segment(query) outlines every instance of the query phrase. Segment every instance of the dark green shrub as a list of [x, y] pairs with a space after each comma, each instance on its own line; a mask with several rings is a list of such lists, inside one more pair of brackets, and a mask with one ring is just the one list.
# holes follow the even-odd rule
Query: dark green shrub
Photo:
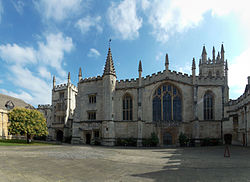
[[151, 133], [151, 138], [147, 138], [142, 140], [142, 145], [146, 147], [154, 147], [158, 145], [159, 141], [158, 137], [155, 133]]
[[179, 142], [181, 147], [183, 147], [187, 146], [189, 140], [187, 136], [181, 132], [179, 136]]
[[120, 139], [122, 138], [117, 138], [116, 143], [117, 146], [136, 146], [137, 144], [137, 139], [132, 137], [128, 138]]

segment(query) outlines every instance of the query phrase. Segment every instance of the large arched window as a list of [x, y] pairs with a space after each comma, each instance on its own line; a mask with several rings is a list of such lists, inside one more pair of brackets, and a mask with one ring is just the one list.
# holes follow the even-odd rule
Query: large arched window
[[123, 120], [132, 120], [132, 108], [133, 110], [132, 103], [132, 97], [130, 95], [126, 94], [123, 98]]
[[213, 112], [214, 112], [213, 105], [213, 94], [210, 92], [206, 92], [206, 95], [205, 93], [203, 101], [204, 105], [204, 120], [210, 120], [214, 119]]
[[168, 84], [164, 84], [159, 87], [156, 90], [153, 96], [153, 121], [170, 121], [172, 120], [177, 121], [181, 121], [182, 119], [182, 105], [180, 92], [178, 90], [175, 86]]

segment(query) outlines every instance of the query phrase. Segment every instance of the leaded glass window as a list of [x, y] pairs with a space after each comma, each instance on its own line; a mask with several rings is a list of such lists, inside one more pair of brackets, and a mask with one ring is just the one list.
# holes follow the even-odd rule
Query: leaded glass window
[[207, 92], [204, 96], [204, 101], [203, 99], [204, 107], [204, 120], [212, 120], [214, 118], [213, 115], [213, 96], [211, 92]]
[[132, 97], [129, 95], [125, 95], [123, 98], [123, 120], [132, 120], [132, 107], [133, 109], [132, 104]]
[[153, 101], [153, 121], [170, 121], [172, 120], [177, 121], [181, 121], [182, 119], [182, 104], [181, 97], [180, 93], [176, 87], [170, 84], [164, 84], [159, 87], [158, 87], [154, 93], [152, 103]]

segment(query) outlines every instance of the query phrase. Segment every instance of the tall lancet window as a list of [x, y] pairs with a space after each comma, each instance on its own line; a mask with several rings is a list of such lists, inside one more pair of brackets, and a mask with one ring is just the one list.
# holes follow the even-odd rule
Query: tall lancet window
[[213, 114], [214, 111], [213, 106], [214, 108], [213, 104], [214, 98], [213, 99], [213, 94], [210, 92], [206, 92], [206, 95], [205, 93], [203, 101], [204, 105], [204, 120], [210, 120], [214, 119], [214, 115]]
[[132, 100], [132, 97], [128, 94], [126, 94], [123, 98], [123, 120], [132, 120], [133, 113], [132, 110], [133, 109], [132, 102], [133, 104]]
[[152, 103], [153, 101], [153, 121], [157, 122], [158, 121], [181, 121], [182, 119], [182, 99], [181, 95], [179, 91], [175, 86], [168, 84], [164, 84], [162, 85], [156, 89], [154, 93]]

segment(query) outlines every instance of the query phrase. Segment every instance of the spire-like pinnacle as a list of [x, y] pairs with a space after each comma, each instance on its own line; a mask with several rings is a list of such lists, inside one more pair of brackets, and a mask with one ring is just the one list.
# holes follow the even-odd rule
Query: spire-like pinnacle
[[166, 53], [165, 61], [165, 65], [169, 65], [168, 53], [167, 55]]
[[207, 55], [206, 49], [204, 44], [203, 48], [202, 53], [202, 55]]
[[213, 63], [215, 60], [215, 49], [213, 45], [212, 57], [213, 59]]
[[79, 71], [78, 78], [79, 82], [82, 78], [82, 71], [80, 66]]
[[203, 48], [201, 58], [202, 56], [202, 63], [207, 63], [207, 54], [206, 49], [204, 44]]
[[142, 64], [140, 59], [139, 64], [138, 71], [141, 72], [142, 72]]
[[108, 54], [106, 60], [104, 71], [103, 75], [112, 75], [116, 76], [116, 74], [113, 61], [112, 56], [112, 55], [110, 47], [109, 46]]
[[220, 53], [218, 51], [217, 58], [217, 62], [220, 61]]
[[221, 53], [224, 53], [224, 51], [225, 53], [223, 44], [222, 42], [221, 49]]
[[195, 58], [193, 58], [192, 65], [192, 70], [195, 69], [196, 69]]
[[165, 69], [168, 70], [169, 68], [169, 61], [168, 54], [166, 54], [165, 59]]
[[56, 83], [55, 76], [53, 76], [53, 89], [55, 87]]
[[70, 72], [68, 72], [68, 83], [70, 83]]
[[228, 70], [228, 66], [227, 59], [225, 65], [225, 70]]
[[82, 71], [80, 66], [79, 71], [79, 75], [77, 76], [82, 77]]

